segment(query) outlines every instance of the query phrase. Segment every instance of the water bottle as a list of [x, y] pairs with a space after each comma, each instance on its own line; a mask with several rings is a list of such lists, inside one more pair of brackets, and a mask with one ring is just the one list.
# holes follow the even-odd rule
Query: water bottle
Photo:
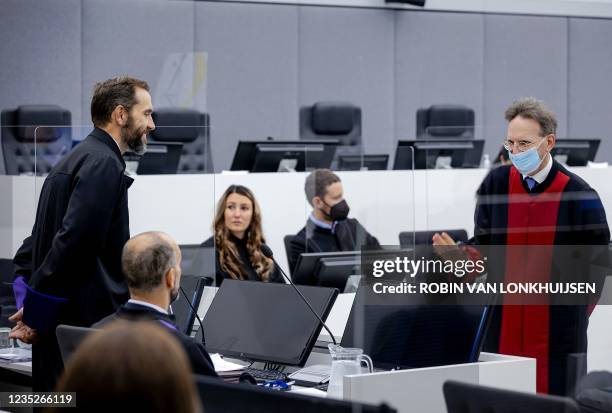
[[484, 169], [490, 169], [491, 165], [491, 163], [490, 158], [488, 153], [483, 154], [483, 155], [480, 167]]

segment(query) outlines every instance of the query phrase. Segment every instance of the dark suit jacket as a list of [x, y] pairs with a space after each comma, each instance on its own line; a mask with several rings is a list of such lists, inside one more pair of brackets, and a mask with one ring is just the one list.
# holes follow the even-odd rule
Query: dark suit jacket
[[[241, 261], [240, 264], [248, 276], [248, 281], [262, 281], [253, 267], [250, 261], [250, 255], [243, 240], [240, 240], [232, 235], [230, 235], [230, 239], [235, 245], [240, 256]], [[230, 274], [221, 269], [219, 257], [219, 250], [215, 248], [215, 266], [216, 274], [215, 278], [216, 286], [220, 287], [224, 279], [228, 278], [232, 278]], [[268, 282], [284, 283], [284, 280], [277, 266], [275, 264], [269, 276]], [[202, 247], [211, 248], [215, 246], [213, 237], [211, 237], [201, 244]]]
[[160, 312], [152, 308], [135, 303], [127, 303], [114, 313], [91, 326], [98, 329], [116, 320], [141, 321], [158, 321], [160, 325], [168, 329], [177, 339], [185, 350], [192, 366], [194, 374], [199, 374], [217, 377], [212, 361], [203, 344], [198, 342], [180, 331], [175, 323], [174, 317]]
[[[293, 273], [299, 257], [301, 253], [320, 252], [353, 251], [360, 250], [363, 246], [374, 247], [379, 247], [380, 245], [377, 239], [373, 236], [361, 225], [357, 219], [349, 218], [342, 221], [338, 221], [334, 233], [330, 230], [319, 227], [310, 220], [307, 220], [306, 226], [297, 233], [290, 242], [289, 261], [289, 269]], [[313, 278], [309, 280], [294, 280], [296, 283], [316, 285], [317, 280]]]

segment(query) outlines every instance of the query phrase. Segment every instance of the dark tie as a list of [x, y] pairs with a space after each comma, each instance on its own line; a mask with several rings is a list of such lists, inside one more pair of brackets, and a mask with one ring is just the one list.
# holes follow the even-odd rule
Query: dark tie
[[534, 179], [530, 177], [526, 177], [525, 180], [530, 191], [534, 188], [533, 187], [537, 184], [537, 181]]

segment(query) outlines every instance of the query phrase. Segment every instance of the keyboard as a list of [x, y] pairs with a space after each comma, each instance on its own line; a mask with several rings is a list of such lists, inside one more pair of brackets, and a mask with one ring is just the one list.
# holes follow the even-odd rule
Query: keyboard
[[271, 381], [277, 380], [288, 381], [285, 373], [277, 371], [272, 370], [268, 370], [258, 369], [251, 367], [249, 367], [244, 370], [244, 372], [251, 374], [258, 382]]

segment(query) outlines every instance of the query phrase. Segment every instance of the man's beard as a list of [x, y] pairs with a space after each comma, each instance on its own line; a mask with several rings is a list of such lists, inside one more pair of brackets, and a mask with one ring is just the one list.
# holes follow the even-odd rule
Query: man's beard
[[146, 145], [141, 137], [148, 131], [146, 127], [139, 129], [135, 128], [133, 124], [133, 120], [131, 116], [128, 119], [126, 126], [121, 128], [121, 138], [123, 142], [127, 145], [130, 151], [138, 155], [143, 155], [146, 150]]

